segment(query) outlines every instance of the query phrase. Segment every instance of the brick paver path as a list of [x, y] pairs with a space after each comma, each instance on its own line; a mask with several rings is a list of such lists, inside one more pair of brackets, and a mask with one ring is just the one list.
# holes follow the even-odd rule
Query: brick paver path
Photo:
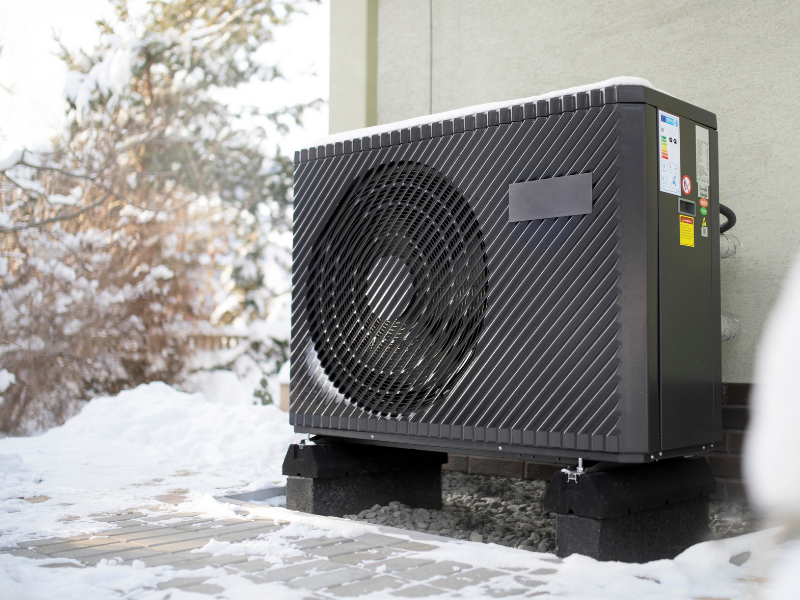
[[[226, 593], [225, 583], [232, 575], [243, 577], [256, 584], [283, 585], [303, 592], [308, 599], [356, 597], [370, 595], [404, 598], [481, 596], [494, 597], [525, 597], [543, 594], [550, 577], [558, 571], [560, 560], [552, 556], [529, 554], [531, 568], [487, 568], [479, 564], [431, 558], [431, 552], [443, 545], [451, 547], [463, 543], [431, 535], [381, 527], [380, 532], [345, 538], [320, 537], [316, 539], [288, 539], [288, 544], [296, 553], [277, 565], [249, 555], [215, 555], [191, 551], [204, 547], [211, 539], [238, 543], [269, 535], [288, 525], [286, 519], [247, 518], [243, 505], [240, 517], [224, 520], [212, 520], [197, 514], [160, 511], [148, 515], [135, 511], [95, 519], [117, 526], [91, 535], [30, 541], [0, 551], [35, 559], [64, 559], [63, 568], [91, 568], [104, 559], [128, 565], [137, 559], [149, 567], [169, 565], [175, 570], [175, 577], [159, 584], [160, 589], [174, 588], [234, 600], [236, 593]], [[204, 576], [192, 576], [202, 568]], [[491, 546], [485, 546], [485, 552], [495, 551]], [[50, 560], [49, 568], [60, 568]]]

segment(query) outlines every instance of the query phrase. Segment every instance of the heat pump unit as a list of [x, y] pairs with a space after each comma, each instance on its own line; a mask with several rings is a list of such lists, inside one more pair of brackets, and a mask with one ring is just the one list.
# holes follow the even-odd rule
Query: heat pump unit
[[331, 137], [324, 144], [295, 154], [290, 419], [296, 431], [371, 444], [531, 460], [574, 462], [576, 458], [631, 463], [708, 451], [721, 437], [719, 226], [716, 117], [712, 113], [640, 84], [602, 87], [468, 109]]

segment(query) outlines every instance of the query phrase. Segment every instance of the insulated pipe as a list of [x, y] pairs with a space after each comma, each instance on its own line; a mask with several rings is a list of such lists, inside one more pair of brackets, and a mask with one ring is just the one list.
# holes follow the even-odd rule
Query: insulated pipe
[[723, 233], [731, 229], [736, 223], [736, 215], [731, 209], [724, 205], [720, 203], [719, 208], [720, 214], [726, 217], [727, 221], [720, 226], [720, 233]]
[[721, 318], [721, 341], [727, 341], [736, 337], [741, 330], [741, 326], [738, 320], [734, 318], [732, 318], [722, 315]]
[[735, 256], [739, 252], [743, 249], [743, 245], [737, 237], [731, 234], [724, 234], [720, 233], [720, 258], [723, 259]]

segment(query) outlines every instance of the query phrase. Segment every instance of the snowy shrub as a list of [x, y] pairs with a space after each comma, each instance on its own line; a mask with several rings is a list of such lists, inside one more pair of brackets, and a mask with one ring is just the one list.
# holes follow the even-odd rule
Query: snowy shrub
[[[268, 114], [232, 103], [233, 90], [252, 79], [271, 79], [280, 74], [257, 59], [257, 51], [272, 38], [272, 29], [287, 21], [299, 3], [264, 0], [150, 0], [141, 15], [131, 16], [124, 0], [114, 0], [117, 22], [101, 22], [102, 42], [92, 53], [61, 51], [70, 71], [64, 91], [68, 105], [69, 127], [48, 152], [19, 151], [0, 159], [0, 368], [12, 374], [0, 405], [0, 431], [25, 432], [62, 422], [86, 399], [155, 380], [174, 381], [185, 373], [195, 332], [266, 318], [276, 297], [284, 297], [291, 288], [291, 162], [272, 140], [300, 121], [305, 106], [294, 106]], [[280, 369], [272, 358], [286, 354], [287, 337], [265, 340], [253, 351]]]

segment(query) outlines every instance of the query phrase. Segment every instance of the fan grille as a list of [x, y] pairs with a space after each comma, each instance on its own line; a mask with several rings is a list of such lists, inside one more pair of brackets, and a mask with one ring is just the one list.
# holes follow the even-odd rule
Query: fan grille
[[310, 332], [322, 369], [346, 399], [371, 412], [393, 417], [408, 414], [447, 396], [472, 358], [487, 307], [488, 289], [487, 257], [478, 222], [465, 197], [440, 172], [422, 163], [394, 162], [371, 169], [353, 183], [322, 232], [314, 251], [309, 272]]

